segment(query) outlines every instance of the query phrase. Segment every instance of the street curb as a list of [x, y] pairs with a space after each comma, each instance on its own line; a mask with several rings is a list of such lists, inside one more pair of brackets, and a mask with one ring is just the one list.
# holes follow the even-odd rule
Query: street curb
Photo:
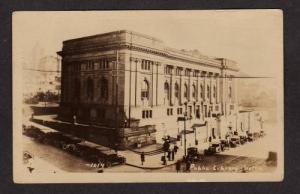
[[166, 167], [170, 167], [169, 166], [175, 165], [175, 163], [166, 165], [161, 167], [142, 167], [137, 165], [126, 163], [124, 164], [126, 165], [138, 168], [142, 169], [157, 170], [162, 169]]

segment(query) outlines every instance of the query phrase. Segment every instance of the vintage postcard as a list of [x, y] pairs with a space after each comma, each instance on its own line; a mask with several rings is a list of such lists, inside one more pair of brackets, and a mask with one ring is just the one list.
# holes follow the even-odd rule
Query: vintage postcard
[[282, 181], [284, 176], [283, 59], [283, 16], [281, 10], [252, 10], [162, 11], [29, 11], [13, 13], [13, 176], [15, 183], [64, 183], [169, 182], [272, 181]]

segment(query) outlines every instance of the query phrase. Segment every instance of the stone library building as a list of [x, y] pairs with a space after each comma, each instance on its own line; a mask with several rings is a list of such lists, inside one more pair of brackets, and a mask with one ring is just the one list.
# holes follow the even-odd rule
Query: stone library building
[[188, 143], [191, 144], [196, 137], [201, 142], [207, 142], [207, 138], [214, 139], [223, 138], [227, 130], [240, 128], [242, 124], [238, 120], [239, 109], [238, 105], [237, 76], [239, 69], [237, 63], [229, 59], [209, 57], [202, 54], [196, 50], [192, 51], [180, 50], [168, 47], [163, 41], [154, 37], [132, 31], [122, 30], [97, 35], [68, 40], [64, 41], [62, 50], [58, 52], [62, 59], [61, 92], [61, 100], [59, 118], [71, 121], [75, 119], [77, 123], [86, 124], [99, 128], [99, 130], [114, 131], [115, 137], [109, 137], [110, 141], [117, 141], [121, 148], [126, 148], [137, 144], [145, 145], [162, 142], [164, 137], [176, 138], [181, 135], [185, 124]]

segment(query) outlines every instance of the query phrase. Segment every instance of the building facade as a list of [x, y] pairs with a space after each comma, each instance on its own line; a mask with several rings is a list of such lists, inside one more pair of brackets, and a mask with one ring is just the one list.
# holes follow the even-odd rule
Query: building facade
[[138, 142], [144, 144], [161, 141], [164, 136], [176, 137], [183, 129], [183, 123], [178, 119], [186, 114], [188, 120], [186, 124], [187, 129], [193, 129], [200, 140], [206, 141], [208, 137], [217, 138], [224, 136], [229, 127], [236, 128], [235, 123], [238, 112], [238, 91], [235, 77], [239, 70], [236, 62], [222, 58], [213, 58], [205, 56], [199, 53], [173, 49], [166, 46], [163, 41], [150, 36], [130, 31], [123, 30], [98, 35], [63, 41], [63, 50], [57, 53], [62, 56], [61, 110], [59, 117], [71, 120], [75, 115], [79, 123], [92, 123], [99, 126], [103, 126], [122, 131], [121, 144], [125, 146], [130, 146]]

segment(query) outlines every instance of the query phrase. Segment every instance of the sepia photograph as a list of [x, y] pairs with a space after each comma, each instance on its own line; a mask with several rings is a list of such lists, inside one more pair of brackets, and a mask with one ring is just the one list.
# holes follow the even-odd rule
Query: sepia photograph
[[210, 10], [110, 11], [15, 11], [12, 18], [13, 48], [13, 177], [15, 183], [71, 183], [164, 182], [229, 182], [282, 181], [284, 177], [284, 167], [283, 38], [283, 18], [281, 9], [247, 10]]

